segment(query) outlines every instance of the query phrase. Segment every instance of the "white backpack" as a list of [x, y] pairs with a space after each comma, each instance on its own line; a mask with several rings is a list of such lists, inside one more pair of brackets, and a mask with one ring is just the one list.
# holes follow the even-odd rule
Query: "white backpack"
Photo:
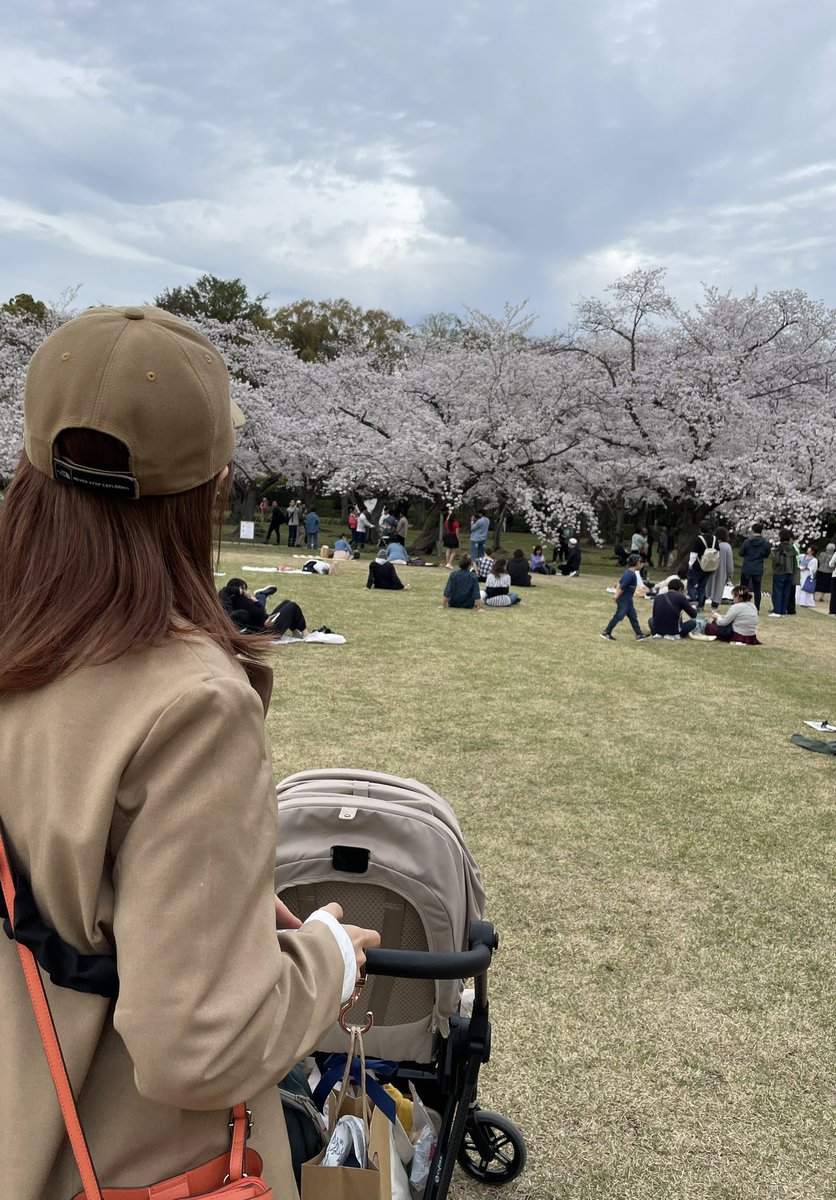
[[712, 536], [712, 544], [710, 548], [704, 536], [700, 535], [700, 540], [704, 542], [705, 549], [699, 559], [699, 566], [704, 573], [713, 573], [719, 567], [720, 561], [720, 552], [717, 546], [716, 538]]

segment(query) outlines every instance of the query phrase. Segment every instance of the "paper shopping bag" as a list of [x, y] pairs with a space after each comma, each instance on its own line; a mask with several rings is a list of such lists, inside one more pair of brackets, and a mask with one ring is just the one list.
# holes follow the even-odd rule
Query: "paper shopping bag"
[[[365, 1062], [359, 1030], [353, 1029], [351, 1033], [351, 1046], [340, 1090], [331, 1094], [329, 1106], [329, 1140], [341, 1116], [354, 1116], [362, 1121], [365, 1137], [365, 1161], [359, 1166], [324, 1166], [323, 1161], [327, 1156], [328, 1148], [302, 1166], [301, 1200], [392, 1200], [391, 1173], [392, 1169], [390, 1123], [383, 1113], [372, 1105], [366, 1092]], [[349, 1074], [355, 1050], [359, 1052], [362, 1072], [358, 1096], [349, 1095]]]

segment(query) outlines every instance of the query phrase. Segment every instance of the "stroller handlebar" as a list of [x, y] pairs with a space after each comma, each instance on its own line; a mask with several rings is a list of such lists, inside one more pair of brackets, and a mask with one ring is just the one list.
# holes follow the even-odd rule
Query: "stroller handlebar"
[[476, 922], [471, 925], [469, 941], [470, 947], [467, 951], [454, 952], [407, 951], [391, 949], [371, 949], [366, 952], [366, 973], [370, 975], [439, 980], [462, 979], [484, 975], [490, 966], [493, 952], [498, 943], [493, 926], [486, 922]]
[[467, 978], [485, 973], [491, 964], [491, 949], [483, 944], [469, 951], [440, 953], [378, 949], [371, 949], [366, 952], [366, 974], [371, 975], [418, 979], [446, 980]]

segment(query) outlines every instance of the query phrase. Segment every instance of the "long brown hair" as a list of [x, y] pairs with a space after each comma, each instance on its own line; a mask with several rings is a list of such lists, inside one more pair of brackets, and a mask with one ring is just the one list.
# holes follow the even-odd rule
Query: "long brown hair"
[[[39, 688], [81, 667], [111, 662], [125, 654], [160, 645], [171, 637], [206, 636], [228, 652], [253, 658], [264, 652], [267, 639], [238, 633], [217, 599], [213, 573], [213, 525], [222, 520], [225, 497], [214, 479], [180, 494], [117, 501], [48, 479], [23, 456], [0, 509], [0, 696]], [[78, 464], [106, 470], [126, 470], [126, 452], [121, 443], [102, 434], [71, 430], [61, 436], [60, 453]]]

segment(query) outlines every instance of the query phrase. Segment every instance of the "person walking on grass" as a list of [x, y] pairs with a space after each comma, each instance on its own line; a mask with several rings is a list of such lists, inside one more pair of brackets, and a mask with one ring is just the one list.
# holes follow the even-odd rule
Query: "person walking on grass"
[[612, 631], [624, 618], [628, 619], [638, 641], [646, 640], [652, 635], [643, 632], [635, 608], [634, 599], [638, 585], [645, 589], [639, 574], [640, 559], [638, 554], [629, 554], [627, 568], [618, 583], [615, 594], [616, 611], [605, 629], [600, 635], [603, 640], [615, 641]]
[[271, 505], [269, 510], [270, 522], [265, 538], [265, 542], [269, 544], [271, 534], [275, 533], [276, 537], [276, 544], [280, 546], [280, 528], [285, 519], [284, 514], [279, 506], [278, 502], [274, 500]]

